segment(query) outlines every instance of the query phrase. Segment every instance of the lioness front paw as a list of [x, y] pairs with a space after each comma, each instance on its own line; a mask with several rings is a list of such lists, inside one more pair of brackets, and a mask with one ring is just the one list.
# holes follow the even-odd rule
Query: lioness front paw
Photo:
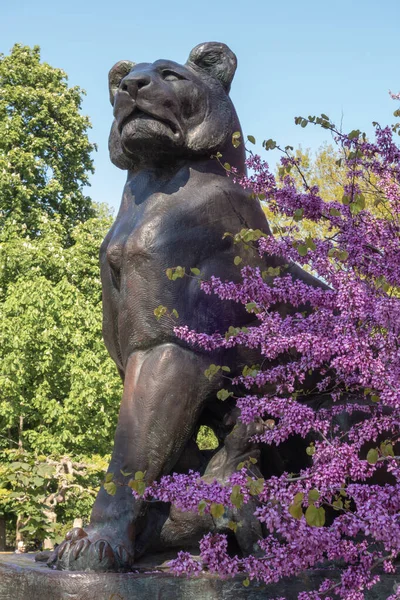
[[124, 543], [120, 543], [118, 539], [113, 540], [107, 539], [108, 536], [102, 535], [100, 531], [90, 530], [88, 532], [81, 528], [75, 528], [68, 532], [64, 541], [55, 549], [47, 562], [48, 567], [59, 570], [104, 572], [111, 571], [127, 571], [131, 570], [134, 559], [133, 553], [129, 551]]

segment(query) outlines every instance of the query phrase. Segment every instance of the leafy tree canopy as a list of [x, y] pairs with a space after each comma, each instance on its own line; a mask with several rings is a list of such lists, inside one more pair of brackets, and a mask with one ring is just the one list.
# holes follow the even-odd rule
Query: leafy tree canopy
[[87, 134], [90, 123], [88, 118], [80, 114], [82, 91], [79, 87], [68, 87], [66, 73], [40, 61], [40, 50], [38, 46], [32, 48], [16, 44], [8, 57], [0, 53], [0, 229], [10, 220], [26, 225], [26, 233], [31, 236], [40, 230], [40, 218], [43, 213], [49, 216], [58, 215], [67, 233], [78, 222], [93, 216], [91, 201], [82, 191], [82, 186], [88, 183], [88, 172], [93, 172], [93, 163], [90, 155], [96, 146], [89, 141]]
[[100, 215], [76, 226], [71, 232], [72, 246], [62, 246], [62, 228], [58, 217], [52, 220], [40, 219], [41, 234], [32, 240], [26, 235], [24, 227], [16, 224], [6, 227], [0, 235], [0, 295], [1, 301], [0, 344], [0, 432], [0, 446], [20, 444], [25, 448], [41, 452], [109, 453], [120, 394], [120, 382], [113, 364], [106, 351], [101, 335], [101, 294], [98, 261], [98, 248], [110, 223], [110, 216]]

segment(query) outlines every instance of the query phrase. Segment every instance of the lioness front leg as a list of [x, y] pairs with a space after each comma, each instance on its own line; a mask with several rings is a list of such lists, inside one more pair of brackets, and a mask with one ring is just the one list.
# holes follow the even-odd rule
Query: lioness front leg
[[94, 505], [89, 526], [84, 530], [79, 528], [70, 532], [51, 558], [51, 564], [59, 569], [104, 571], [109, 570], [128, 570], [133, 563], [135, 550], [135, 537], [145, 523], [146, 509], [142, 502], [134, 499], [130, 488], [126, 485], [127, 479], [120, 472], [135, 473], [139, 471], [145, 472], [145, 483], [151, 483], [162, 475], [171, 471], [182, 453], [191, 435], [206, 400], [212, 392], [211, 385], [203, 374], [210, 362], [210, 357], [201, 355], [173, 344], [164, 344], [150, 350], [133, 353], [127, 361], [123, 396], [121, 404], [113, 454], [109, 469], [113, 475], [118, 489], [113, 497], [101, 488]]

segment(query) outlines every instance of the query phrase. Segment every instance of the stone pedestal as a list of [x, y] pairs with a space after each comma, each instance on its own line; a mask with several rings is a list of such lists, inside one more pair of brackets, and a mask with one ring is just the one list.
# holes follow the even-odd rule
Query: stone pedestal
[[[223, 581], [215, 577], [207, 575], [192, 579], [178, 578], [163, 572], [133, 573], [129, 574], [107, 573], [62, 572], [50, 570], [44, 563], [35, 563], [33, 554], [20, 554], [0, 553], [0, 600], [270, 600], [283, 596], [290, 600], [296, 600], [299, 591], [315, 589], [324, 577], [335, 578], [335, 572], [324, 570], [308, 573], [293, 580], [287, 580], [275, 585], [263, 586], [252, 583], [246, 589], [242, 583], [242, 579], [238, 578]], [[393, 592], [396, 576], [385, 576], [382, 583], [367, 594], [368, 600], [384, 600]]]

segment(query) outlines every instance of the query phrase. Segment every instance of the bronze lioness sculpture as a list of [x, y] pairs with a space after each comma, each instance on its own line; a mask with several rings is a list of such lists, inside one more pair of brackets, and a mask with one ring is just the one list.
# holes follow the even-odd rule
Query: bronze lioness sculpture
[[[129, 170], [118, 216], [103, 243], [100, 251], [103, 294], [104, 340], [124, 382], [124, 389], [110, 470], [118, 484], [127, 483], [121, 472], [144, 472], [147, 483], [175, 470], [199, 469], [208, 477], [224, 478], [234, 471], [239, 462], [259, 452], [248, 440], [256, 425], [234, 427], [237, 418], [233, 402], [218, 402], [216, 392], [223, 387], [220, 376], [208, 381], [203, 372], [212, 363], [229, 365], [233, 374], [243, 368], [243, 359], [236, 351], [208, 353], [190, 347], [175, 336], [171, 319], [155, 320], [154, 311], [160, 304], [178, 312], [180, 323], [198, 331], [211, 333], [246, 324], [253, 318], [239, 303], [223, 301], [203, 293], [196, 278], [184, 278], [170, 282], [165, 273], [169, 267], [199, 268], [204, 280], [215, 274], [225, 280], [240, 280], [240, 268], [234, 264], [234, 257], [242, 251], [224, 233], [252, 227], [270, 233], [261, 205], [231, 180], [213, 156], [219, 151], [225, 160], [241, 172], [245, 171], [243, 145], [236, 149], [232, 145], [232, 134], [241, 128], [228, 92], [236, 69], [236, 57], [228, 47], [219, 43], [207, 43], [194, 47], [185, 66], [165, 59], [136, 65], [125, 61], [116, 64], [110, 72], [110, 96], [115, 116], [109, 143], [111, 159], [118, 167]], [[102, 487], [97, 497], [88, 529], [73, 529], [51, 558], [50, 564], [62, 569], [81, 570], [127, 570], [145, 550], [189, 544], [212, 525], [208, 519], [180, 517], [169, 507], [149, 507], [133, 498], [131, 489], [125, 485], [117, 485], [116, 495], [110, 497]], [[220, 447], [212, 458], [200, 452], [195, 442], [196, 433], [201, 423], [211, 425], [220, 441]], [[251, 512], [243, 516], [249, 526], [238, 529], [237, 544], [245, 552], [251, 549], [260, 523], [254, 522]], [[292, 276], [314, 281], [312, 277], [291, 265]], [[246, 256], [246, 263], [254, 265], [261, 264], [260, 256]], [[270, 259], [269, 266], [278, 266], [278, 260]]]

